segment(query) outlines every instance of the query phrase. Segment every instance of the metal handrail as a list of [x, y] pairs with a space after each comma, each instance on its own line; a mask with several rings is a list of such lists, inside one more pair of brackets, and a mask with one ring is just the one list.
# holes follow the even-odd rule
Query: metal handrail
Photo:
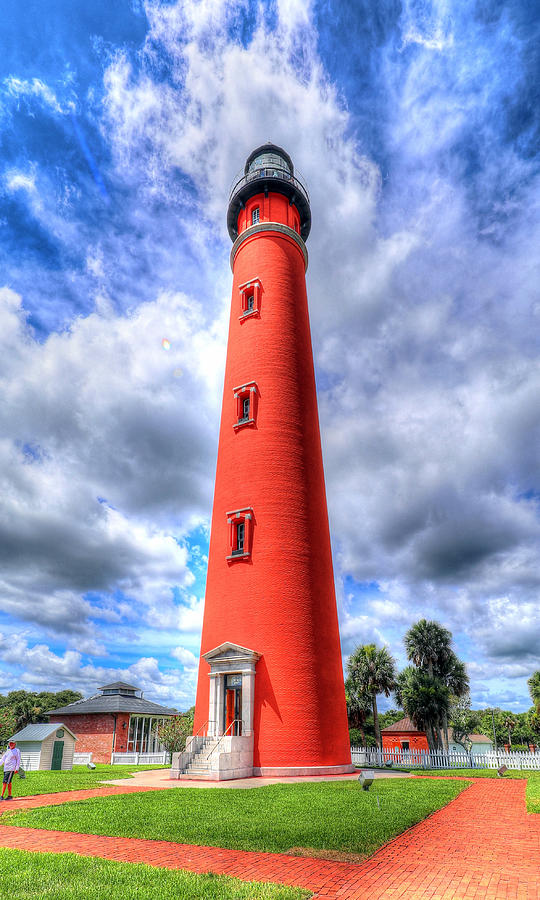
[[214, 748], [209, 752], [207, 759], [209, 759], [212, 755], [218, 748], [224, 738], [228, 736], [227, 733], [235, 724], [243, 725], [243, 720], [233, 720], [222, 735], [220, 736], [219, 740]]
[[197, 731], [192, 737], [208, 737], [208, 734], [201, 734], [205, 728], [211, 724], [215, 724], [215, 720], [208, 720], [204, 723], [203, 723]]
[[229, 201], [240, 188], [253, 181], [263, 178], [274, 177], [286, 181], [295, 187], [303, 194], [309, 204], [309, 194], [303, 180], [297, 173], [293, 175], [285, 169], [277, 166], [257, 168], [245, 174], [242, 170], [236, 177], [230, 190]]

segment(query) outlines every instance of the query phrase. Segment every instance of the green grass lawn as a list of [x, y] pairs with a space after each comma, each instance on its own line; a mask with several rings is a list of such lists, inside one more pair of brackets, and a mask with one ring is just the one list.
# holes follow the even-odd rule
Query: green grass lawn
[[0, 850], [0, 897], [11, 897], [20, 900], [108, 900], [115, 898], [122, 900], [214, 900], [240, 900], [250, 898], [254, 900], [300, 900], [311, 896], [310, 892], [280, 885], [244, 882], [234, 878], [209, 874], [200, 875], [183, 871], [173, 871], [141, 864], [123, 863], [95, 858], [86, 858], [71, 854], [34, 853], [16, 850]]
[[[540, 813], [540, 771], [514, 770], [510, 770], [505, 774], [504, 778], [517, 779], [527, 779], [526, 798], [527, 811], [531, 813]], [[497, 770], [493, 769], [455, 769], [449, 770], [415, 771], [415, 775], [424, 777], [435, 776], [454, 776], [490, 778], [498, 778]]]
[[8, 812], [8, 824], [96, 834], [145, 838], [240, 849], [282, 852], [309, 849], [338, 851], [365, 855], [452, 800], [467, 786], [468, 782], [384, 779], [375, 781], [369, 792], [363, 792], [356, 781], [274, 785], [253, 789], [197, 789], [183, 788], [141, 794], [119, 795], [67, 803], [56, 807]]
[[56, 771], [32, 771], [28, 772], [25, 779], [21, 779], [16, 775], [13, 781], [13, 796], [30, 796], [48, 793], [54, 793], [99, 787], [103, 780], [131, 778], [137, 771], [160, 768], [170, 768], [169, 766], [143, 765], [139, 766], [117, 765], [98, 765], [95, 770], [90, 770], [85, 766], [74, 766], [72, 770]]

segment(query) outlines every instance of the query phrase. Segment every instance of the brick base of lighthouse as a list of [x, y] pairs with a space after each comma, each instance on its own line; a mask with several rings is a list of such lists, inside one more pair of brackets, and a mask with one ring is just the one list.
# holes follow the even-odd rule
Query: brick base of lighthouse
[[198, 733], [187, 739], [185, 752], [173, 754], [171, 778], [217, 781], [256, 777], [278, 777], [331, 776], [345, 774], [355, 771], [355, 767], [350, 763], [322, 765], [254, 765], [255, 735], [254, 726], [257, 665], [262, 656], [258, 652], [230, 642], [225, 642], [202, 656], [209, 667], [209, 695], [208, 720]]
[[253, 776], [272, 777], [291, 777], [314, 776], [327, 776], [349, 774], [356, 771], [355, 766], [351, 764], [350, 765], [305, 767], [254, 767], [253, 772]]

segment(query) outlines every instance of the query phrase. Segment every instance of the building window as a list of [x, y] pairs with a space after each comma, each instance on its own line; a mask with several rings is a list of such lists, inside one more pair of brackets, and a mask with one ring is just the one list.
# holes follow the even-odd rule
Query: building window
[[253, 512], [252, 508], [243, 508], [243, 509], [227, 512], [228, 535], [229, 552], [226, 558], [230, 561], [249, 558], [251, 556], [253, 529]]
[[244, 551], [245, 529], [245, 522], [241, 521], [236, 524], [236, 538], [235, 543], [236, 545], [232, 552], [235, 555], [242, 554]]
[[256, 278], [239, 286], [241, 305], [239, 317], [241, 321], [252, 316], [258, 316], [260, 312], [260, 308], [262, 289], [260, 279]]
[[131, 715], [129, 721], [127, 748], [127, 752], [146, 753], [155, 753], [162, 752], [165, 748], [160, 742], [158, 737], [157, 730], [160, 724], [164, 722], [165, 718], [160, 718], [144, 716]]
[[406, 752], [407, 751], [409, 751], [410, 747], [409, 742], [408, 740], [404, 740], [402, 741], [401, 742], [401, 749]]
[[255, 382], [251, 382], [235, 388], [233, 392], [235, 403], [235, 420], [233, 424], [234, 429], [237, 430], [245, 426], [252, 426], [256, 423], [258, 388]]
[[256, 207], [252, 210], [251, 215], [251, 224], [254, 225], [259, 223], [260, 219], [260, 207]]

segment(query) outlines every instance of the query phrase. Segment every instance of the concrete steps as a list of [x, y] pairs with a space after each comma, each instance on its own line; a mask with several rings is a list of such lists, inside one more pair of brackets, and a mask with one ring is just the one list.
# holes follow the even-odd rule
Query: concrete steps
[[216, 776], [212, 776], [211, 765], [212, 762], [211, 757], [213, 752], [218, 744], [218, 740], [213, 740], [196, 752], [185, 770], [179, 777], [186, 779], [193, 778], [210, 780]]

